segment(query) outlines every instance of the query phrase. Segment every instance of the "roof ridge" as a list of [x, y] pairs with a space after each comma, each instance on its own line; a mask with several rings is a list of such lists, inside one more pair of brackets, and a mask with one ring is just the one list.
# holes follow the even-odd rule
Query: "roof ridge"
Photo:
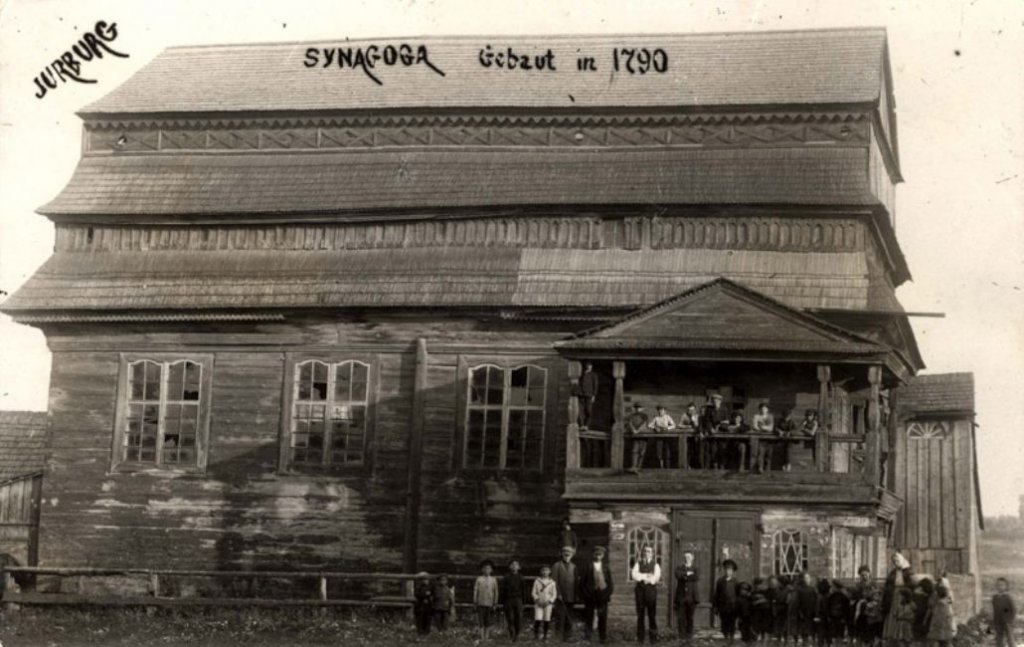
[[492, 39], [520, 40], [556, 38], [577, 41], [621, 38], [625, 37], [638, 38], [692, 38], [734, 36], [778, 36], [796, 34], [854, 33], [888, 32], [886, 26], [852, 26], [846, 27], [811, 28], [803, 29], [731, 30], [707, 32], [662, 32], [642, 33], [638, 32], [580, 33], [479, 34], [387, 35], [353, 38], [348, 37], [298, 40], [292, 41], [268, 41], [249, 43], [201, 43], [169, 46], [160, 52], [195, 50], [259, 48], [264, 47], [286, 47], [319, 43], [370, 43], [401, 40], [440, 43]]

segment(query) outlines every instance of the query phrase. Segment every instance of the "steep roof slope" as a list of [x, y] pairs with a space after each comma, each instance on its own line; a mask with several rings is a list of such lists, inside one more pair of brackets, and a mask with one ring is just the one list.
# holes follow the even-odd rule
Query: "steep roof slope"
[[[884, 28], [666, 35], [441, 37], [297, 43], [179, 47], [167, 49], [118, 88], [80, 111], [84, 115], [147, 113], [343, 110], [428, 108], [521, 108], [660, 107], [879, 103], [886, 43]], [[377, 52], [406, 43], [414, 54], [422, 44], [431, 65], [376, 62], [372, 68], [339, 68], [335, 52], [325, 68], [326, 50], [377, 47]], [[550, 48], [556, 70], [515, 70], [481, 65], [480, 50], [490, 42], [494, 54], [543, 56]], [[625, 55], [620, 55], [620, 72], [613, 71], [613, 50], [619, 48], [661, 49], [667, 57], [666, 72], [626, 73]], [[597, 71], [577, 72], [576, 59], [581, 56], [594, 57]], [[306, 56], [310, 47], [320, 50], [315, 59]]]

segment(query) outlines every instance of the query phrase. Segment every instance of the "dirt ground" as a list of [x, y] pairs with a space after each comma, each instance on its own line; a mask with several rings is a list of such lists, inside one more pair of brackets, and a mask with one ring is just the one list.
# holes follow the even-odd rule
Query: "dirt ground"
[[[0, 618], [0, 646], [7, 647], [149, 646], [288, 647], [293, 645], [324, 646], [386, 646], [410, 644], [433, 645], [477, 645], [477, 634], [471, 626], [460, 625], [443, 634], [434, 633], [422, 640], [417, 640], [410, 622], [402, 614], [378, 615], [333, 610], [321, 615], [315, 610], [239, 610], [200, 609], [193, 611], [161, 611], [149, 616], [144, 610], [124, 609], [100, 609], [42, 608], [36, 607], [3, 614]], [[975, 645], [994, 646], [993, 636], [985, 634], [985, 623], [974, 621], [957, 642], [957, 647], [967, 647]], [[629, 627], [617, 627], [608, 644], [615, 645], [636, 644]], [[724, 641], [709, 632], [698, 636], [692, 647], [724, 647]], [[500, 631], [496, 631], [487, 644], [500, 645], [513, 644]], [[530, 630], [518, 642], [529, 645], [535, 644]], [[670, 646], [679, 643], [670, 636], [661, 642]], [[578, 632], [573, 643], [584, 644]], [[562, 644], [552, 636], [549, 644]]]

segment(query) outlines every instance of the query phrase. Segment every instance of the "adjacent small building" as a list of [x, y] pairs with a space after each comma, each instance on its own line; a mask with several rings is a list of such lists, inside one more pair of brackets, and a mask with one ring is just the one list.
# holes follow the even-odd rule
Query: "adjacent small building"
[[33, 566], [38, 564], [40, 508], [43, 474], [48, 448], [48, 424], [46, 412], [20, 411], [0, 411], [0, 552], [5, 562]]
[[[879, 28], [817, 31], [655, 36], [502, 38], [518, 52], [553, 53], [558, 70], [509, 70], [480, 64], [476, 39], [423, 39], [432, 63], [380, 68], [380, 86], [358, 69], [304, 65], [309, 49], [337, 48], [336, 43], [171, 48], [101, 100], [83, 109], [83, 157], [65, 190], [39, 211], [56, 223], [55, 254], [1, 309], [44, 332], [53, 355], [50, 402], [53, 441], [43, 492], [41, 558], [47, 564], [206, 568], [329, 568], [473, 572], [479, 559], [519, 556], [529, 571], [556, 558], [559, 521], [569, 516], [584, 547], [606, 544], [621, 587], [641, 547], [651, 545], [668, 574], [688, 550], [697, 556], [704, 602], [724, 558], [739, 562], [741, 577], [802, 572], [851, 578], [862, 563], [883, 574], [891, 547], [912, 549], [916, 567], [975, 573], [976, 490], [968, 384], [958, 382], [954, 411], [921, 408], [938, 382], [913, 377], [924, 365], [895, 288], [911, 278], [895, 233], [894, 186], [901, 181], [892, 80], [885, 32]], [[630, 434], [633, 404], [664, 405], [677, 420], [690, 402], [701, 405], [721, 395], [724, 416], [751, 419], [763, 403], [777, 417], [816, 412], [819, 434], [757, 434], [739, 424], [711, 440], [712, 466], [693, 428]], [[660, 51], [668, 67], [642, 74], [612, 68], [615, 52]], [[579, 51], [594, 52], [598, 73], [574, 69]], [[648, 442], [647, 462], [628, 472], [636, 443]], [[622, 593], [615, 610], [628, 614], [632, 598]], [[344, 42], [349, 49], [402, 43]]]

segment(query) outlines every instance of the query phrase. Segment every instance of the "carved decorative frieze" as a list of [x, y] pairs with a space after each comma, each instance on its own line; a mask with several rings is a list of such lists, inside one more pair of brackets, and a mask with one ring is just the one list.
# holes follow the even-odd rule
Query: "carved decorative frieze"
[[85, 252], [92, 251], [263, 250], [342, 250], [433, 247], [499, 247], [589, 249], [669, 249], [673, 248], [840, 252], [864, 249], [864, 227], [854, 218], [707, 217], [644, 216], [620, 218], [564, 217], [476, 218], [395, 222], [224, 226], [158, 226], [58, 225], [56, 247], [58, 251]]
[[766, 119], [753, 117], [745, 120], [716, 120], [684, 116], [618, 123], [600, 119], [536, 123], [518, 120], [413, 122], [365, 121], [292, 124], [272, 122], [198, 124], [194, 123], [129, 123], [113, 129], [108, 124], [86, 123], [86, 154], [183, 152], [196, 151], [299, 151], [352, 149], [469, 147], [474, 148], [525, 147], [566, 148], [699, 147], [731, 147], [813, 145], [867, 145], [870, 137], [870, 121], [858, 115]]

